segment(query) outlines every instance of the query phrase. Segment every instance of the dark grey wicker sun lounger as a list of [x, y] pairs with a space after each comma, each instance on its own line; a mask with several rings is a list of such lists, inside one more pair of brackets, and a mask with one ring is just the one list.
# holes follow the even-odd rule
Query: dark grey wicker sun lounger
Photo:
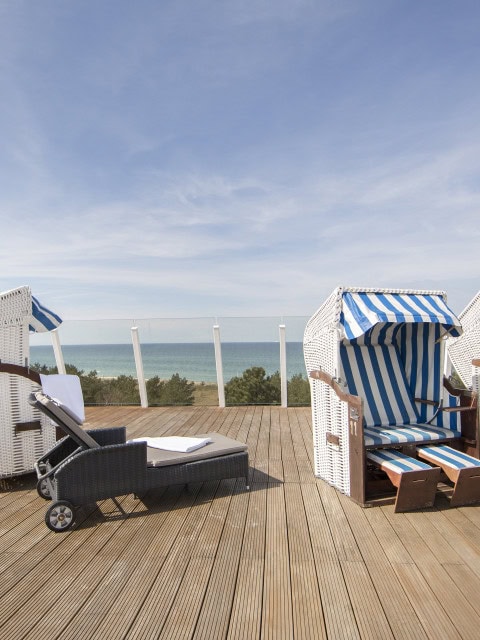
[[52, 501], [45, 518], [47, 526], [55, 532], [67, 530], [74, 524], [76, 507], [101, 500], [131, 493], [141, 494], [151, 489], [177, 484], [184, 484], [231, 478], [244, 477], [248, 489], [248, 454], [246, 445], [217, 433], [203, 434], [211, 439], [210, 443], [190, 453], [171, 452], [148, 447], [146, 442], [126, 442], [126, 427], [119, 427], [89, 430], [83, 430], [77, 418], [65, 407], [40, 391], [31, 395], [31, 403], [53, 420], [67, 435], [37, 461], [35, 468], [38, 479], [37, 490], [42, 497]]

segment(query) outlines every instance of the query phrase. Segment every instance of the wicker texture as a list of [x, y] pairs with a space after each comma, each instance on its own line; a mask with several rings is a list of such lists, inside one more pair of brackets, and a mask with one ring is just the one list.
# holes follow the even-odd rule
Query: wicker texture
[[[322, 381], [310, 378], [315, 475], [323, 479], [346, 494], [350, 495], [349, 453], [348, 445], [348, 405], [341, 401], [331, 387]], [[306, 326], [303, 343], [305, 363], [308, 374], [316, 370], [321, 370], [338, 379], [338, 364], [339, 342], [336, 328], [340, 317], [343, 288], [339, 287], [333, 292], [310, 319]], [[339, 437], [339, 446], [328, 442], [326, 436], [327, 432]]]
[[[46, 451], [52, 447], [55, 441], [55, 429], [50, 422], [27, 402], [29, 393], [38, 388], [29, 380], [16, 375], [1, 373], [0, 378], [0, 477], [8, 477], [33, 471], [35, 461]], [[30, 289], [26, 286], [0, 294], [0, 360], [4, 363], [14, 364], [24, 366], [29, 359], [29, 322], [32, 306]], [[42, 428], [16, 433], [17, 423], [39, 421]]]
[[480, 391], [480, 367], [474, 365], [473, 364], [471, 368], [472, 374], [472, 387], [473, 391], [477, 394], [477, 398]]
[[[347, 495], [350, 495], [349, 451], [348, 442], [348, 404], [341, 401], [329, 385], [319, 380], [311, 380], [312, 400], [312, 422], [313, 430], [315, 474]], [[337, 436], [339, 441], [338, 445], [327, 441], [327, 433]]]
[[308, 373], [315, 370], [320, 369], [324, 371], [333, 377], [337, 376], [336, 366], [337, 367], [336, 351], [337, 345], [336, 326], [340, 316], [342, 289], [338, 287], [322, 305], [310, 319], [307, 323], [304, 335], [303, 344], [304, 356], [306, 368]]
[[472, 388], [472, 360], [476, 358], [480, 358], [480, 290], [458, 317], [462, 321], [463, 333], [459, 338], [449, 338], [447, 345], [447, 351], [451, 362], [456, 371], [467, 388]]

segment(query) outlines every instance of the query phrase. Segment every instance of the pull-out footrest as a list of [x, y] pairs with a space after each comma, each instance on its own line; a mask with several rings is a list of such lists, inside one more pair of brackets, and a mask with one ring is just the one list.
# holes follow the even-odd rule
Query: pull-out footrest
[[399, 512], [425, 508], [433, 506], [437, 485], [440, 475], [440, 468], [432, 467], [421, 461], [411, 458], [397, 450], [385, 449], [367, 451], [367, 459], [385, 472], [392, 483], [397, 489], [395, 505], [395, 512]]
[[438, 446], [418, 447], [418, 456], [439, 467], [443, 470], [449, 479], [454, 484], [454, 488], [450, 503], [451, 506], [457, 506], [469, 504], [480, 501], [480, 460], [452, 448], [446, 445], [436, 445]]

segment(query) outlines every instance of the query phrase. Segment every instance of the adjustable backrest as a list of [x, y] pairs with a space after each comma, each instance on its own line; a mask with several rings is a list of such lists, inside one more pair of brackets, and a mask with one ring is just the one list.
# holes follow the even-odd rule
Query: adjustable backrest
[[56, 401], [61, 406], [66, 406], [79, 424], [83, 424], [85, 418], [84, 403], [82, 390], [79, 376], [75, 375], [61, 374], [54, 374], [46, 375], [40, 374], [40, 380], [43, 393]]
[[30, 402], [50, 418], [69, 436], [80, 446], [89, 449], [96, 448], [100, 446], [90, 435], [83, 430], [78, 421], [78, 417], [70, 411], [67, 406], [62, 404], [46, 395], [42, 391], [38, 391], [30, 395]]
[[370, 345], [349, 343], [340, 345], [340, 354], [343, 371], [343, 377], [346, 381], [349, 393], [360, 396], [363, 400], [364, 426], [391, 426], [418, 423], [419, 418], [412, 395], [408, 386], [404, 368], [397, 348], [393, 345]]

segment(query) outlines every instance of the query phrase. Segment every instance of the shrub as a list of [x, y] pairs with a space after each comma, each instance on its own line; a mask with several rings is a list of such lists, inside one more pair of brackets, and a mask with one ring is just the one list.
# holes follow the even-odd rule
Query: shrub
[[121, 375], [116, 378], [104, 379], [99, 394], [97, 394], [97, 404], [140, 404], [140, 399], [137, 380], [131, 376]]
[[194, 402], [194, 396], [195, 384], [189, 381], [185, 378], [181, 378], [177, 372], [168, 381], [160, 380], [157, 375], [146, 382], [148, 401], [150, 405], [156, 404], [163, 405], [192, 405]]
[[308, 379], [303, 378], [302, 374], [296, 374], [289, 380], [287, 385], [288, 391], [288, 405], [298, 405], [307, 406], [311, 404], [310, 385]]
[[280, 400], [280, 378], [278, 372], [270, 376], [266, 376], [265, 368], [259, 367], [253, 367], [244, 371], [241, 377], [233, 377], [225, 386], [225, 399], [227, 404], [279, 404]]

